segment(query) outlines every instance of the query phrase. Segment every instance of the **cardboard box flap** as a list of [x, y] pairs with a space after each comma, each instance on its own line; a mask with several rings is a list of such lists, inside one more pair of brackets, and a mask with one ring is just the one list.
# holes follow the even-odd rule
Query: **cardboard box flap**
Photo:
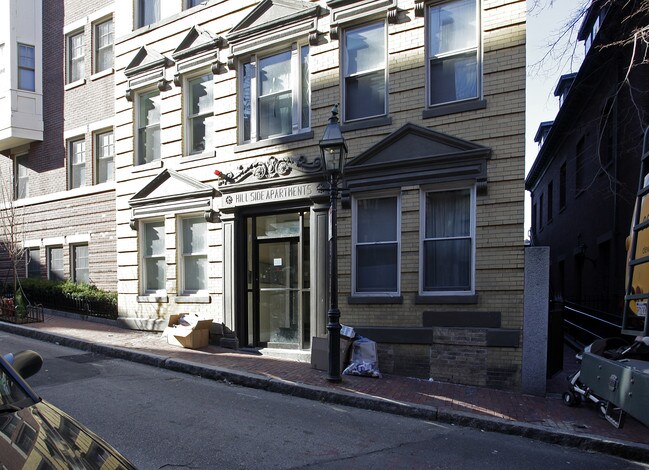
[[194, 329], [196, 330], [209, 329], [213, 321], [212, 319], [205, 319], [203, 320], [199, 320], [195, 326]]

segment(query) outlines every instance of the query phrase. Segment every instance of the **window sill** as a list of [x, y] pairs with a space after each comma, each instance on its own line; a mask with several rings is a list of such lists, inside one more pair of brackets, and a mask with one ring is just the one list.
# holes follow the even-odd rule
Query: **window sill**
[[442, 304], [478, 304], [478, 296], [476, 293], [471, 295], [417, 295], [415, 299], [415, 304], [421, 305]]
[[208, 295], [176, 295], [173, 301], [177, 304], [207, 304], [211, 303], [211, 297]]
[[347, 302], [351, 305], [370, 304], [403, 304], [403, 296], [399, 295], [368, 296], [358, 295], [348, 296]]
[[69, 83], [64, 86], [64, 90], [67, 91], [74, 88], [84, 85], [86, 83], [86, 79], [84, 78], [73, 82]]
[[483, 99], [484, 100], [473, 100], [441, 105], [427, 109], [422, 112], [422, 118], [424, 119], [437, 117], [452, 114], [483, 109], [485, 109], [487, 105], [487, 101]]
[[391, 125], [392, 121], [391, 117], [387, 116], [383, 116], [381, 117], [371, 118], [362, 120], [345, 123], [341, 125], [341, 132], [345, 132], [365, 129], [383, 126]]
[[180, 164], [182, 165], [183, 164], [192, 162], [200, 160], [212, 158], [216, 156], [216, 152], [214, 151], [208, 151], [210, 152], [205, 152], [198, 154], [190, 154], [185, 156], [181, 158]]
[[137, 296], [137, 302], [140, 303], [167, 303], [170, 301], [169, 300], [168, 296], [164, 295], [158, 295], [152, 294], [150, 295], [143, 295]]
[[262, 140], [255, 142], [248, 143], [237, 145], [233, 151], [237, 153], [271, 146], [284, 144], [304, 140], [312, 139], [314, 135], [314, 131], [306, 131], [296, 134], [295, 134]]
[[115, 70], [111, 67], [109, 68], [104, 70], [96, 73], [90, 76], [90, 80], [93, 81], [113, 74]]
[[157, 160], [152, 162], [143, 164], [135, 165], [134, 166], [132, 170], [133, 173], [145, 171], [152, 169], [156, 169], [164, 167], [163, 166], [163, 164], [162, 160]]

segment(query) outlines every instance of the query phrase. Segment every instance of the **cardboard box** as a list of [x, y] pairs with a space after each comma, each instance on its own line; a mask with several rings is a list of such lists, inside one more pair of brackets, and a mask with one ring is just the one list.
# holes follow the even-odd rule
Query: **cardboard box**
[[169, 344], [191, 349], [196, 349], [204, 347], [209, 344], [209, 336], [210, 326], [213, 322], [212, 319], [197, 320], [195, 326], [182, 326], [177, 323], [182, 315], [176, 314], [172, 314], [169, 318], [168, 325], [163, 332], [163, 337], [165, 335]]
[[[312, 367], [319, 370], [328, 371], [329, 365], [329, 338], [312, 337], [311, 348], [311, 363]], [[347, 357], [351, 344], [350, 340], [341, 336], [340, 341], [340, 368], [341, 374], [347, 362]]]

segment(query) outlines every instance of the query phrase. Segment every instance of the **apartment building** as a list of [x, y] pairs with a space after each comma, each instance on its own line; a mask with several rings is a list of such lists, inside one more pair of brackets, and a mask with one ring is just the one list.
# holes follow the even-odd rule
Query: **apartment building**
[[523, 160], [525, 57], [525, 2], [458, 0], [439, 2], [407, 1], [231, 1], [185, 2], [128, 1], [115, 13], [117, 269], [121, 321], [133, 327], [160, 330], [171, 313], [193, 312], [213, 318], [244, 347], [309, 351], [311, 337], [326, 335], [328, 190], [320, 168], [318, 144], [334, 103], [340, 103], [340, 121], [349, 152], [344, 177], [345, 193], [339, 213], [339, 278], [341, 321], [378, 342], [381, 369], [388, 372], [499, 387], [519, 386], [523, 285]]
[[[58, 47], [60, 68], [58, 90], [62, 118], [52, 138], [60, 156], [54, 167], [30, 172], [30, 221], [49, 221], [40, 211], [54, 194], [61, 200], [51, 202], [74, 214], [61, 230], [30, 236], [46, 260], [51, 236], [63, 249], [63, 276], [70, 276], [69, 246], [87, 242], [90, 281], [100, 284], [92, 273], [106, 271], [102, 284], [114, 284], [119, 294], [119, 321], [127, 327], [160, 331], [171, 313], [194, 313], [214, 319], [213, 333], [227, 346], [309, 353], [313, 336], [325, 336], [328, 288], [329, 189], [321, 168], [319, 143], [335, 103], [348, 149], [338, 219], [338, 275], [341, 322], [377, 342], [381, 371], [506, 389], [520, 387], [523, 304], [523, 214], [525, 45], [525, 1], [516, 0], [343, 0], [313, 1], [283, 0], [239, 1], [135, 0], [97, 6], [90, 13], [71, 1], [56, 25], [50, 25], [63, 38], [39, 47]], [[97, 41], [104, 18], [113, 18], [114, 64], [110, 72], [96, 71]], [[99, 182], [101, 145], [98, 139], [112, 129], [114, 180]], [[33, 148], [48, 144], [50, 112], [45, 112], [44, 137], [26, 144], [31, 158]], [[17, 151], [6, 152], [5, 164], [15, 161]], [[74, 187], [78, 174], [85, 174], [85, 186]], [[97, 250], [112, 243], [113, 252], [100, 255]], [[83, 74], [77, 74], [77, 57], [83, 56]], [[44, 104], [48, 99], [48, 81], [44, 80]], [[82, 221], [89, 225], [86, 231], [73, 227]], [[103, 84], [112, 98], [104, 104]], [[62, 185], [54, 192], [44, 183]], [[78, 157], [83, 143], [86, 159]], [[74, 166], [84, 160], [85, 171]]]
[[[26, 248], [25, 264], [20, 266], [25, 276], [93, 283], [101, 288], [115, 290], [117, 286], [113, 122], [114, 114], [113, 23], [114, 3], [100, 0], [91, 5], [73, 0], [60, 1], [10, 0], [2, 3], [0, 43], [0, 172], [5, 190], [2, 202], [12, 206], [17, 217], [17, 240]], [[0, 264], [7, 266], [5, 258]]]

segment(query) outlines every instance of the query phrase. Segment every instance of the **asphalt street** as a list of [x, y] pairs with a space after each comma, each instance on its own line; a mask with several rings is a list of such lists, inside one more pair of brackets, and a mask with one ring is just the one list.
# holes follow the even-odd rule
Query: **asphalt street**
[[220, 383], [197, 377], [89, 353], [6, 333], [0, 333], [1, 352], [35, 349], [44, 357], [44, 368], [29, 381], [38, 394], [78, 419], [107, 440], [141, 469], [221, 468], [234, 469], [277, 468], [285, 469], [316, 468], [392, 469], [396, 468], [569, 469], [622, 469], [647, 467], [618, 458], [561, 447], [528, 439], [329, 404]]

